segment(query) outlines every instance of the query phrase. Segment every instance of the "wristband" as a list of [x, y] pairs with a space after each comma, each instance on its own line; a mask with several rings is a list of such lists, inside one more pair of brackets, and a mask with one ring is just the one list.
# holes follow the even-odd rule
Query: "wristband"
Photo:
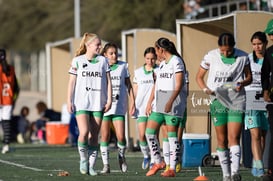
[[208, 89], [209, 88], [203, 88], [203, 92], [206, 93], [207, 93]]

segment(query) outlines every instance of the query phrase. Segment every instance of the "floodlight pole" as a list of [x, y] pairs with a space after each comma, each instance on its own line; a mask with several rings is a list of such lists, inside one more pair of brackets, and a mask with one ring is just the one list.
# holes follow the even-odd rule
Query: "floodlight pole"
[[80, 38], [80, 0], [74, 0], [74, 34], [75, 38]]

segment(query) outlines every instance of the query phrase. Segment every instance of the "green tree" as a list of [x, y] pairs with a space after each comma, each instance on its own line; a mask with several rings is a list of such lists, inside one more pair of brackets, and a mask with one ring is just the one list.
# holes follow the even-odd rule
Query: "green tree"
[[[22, 51], [26, 52], [37, 51], [45, 48], [46, 42], [52, 42], [68, 38], [74, 36], [74, 0], [25, 0], [21, 1], [15, 0], [0, 0], [0, 21], [1, 25], [0, 32], [0, 46], [17, 51]], [[175, 32], [175, 20], [183, 17], [183, 13], [182, 6], [183, 0], [81, 0], [81, 33], [88, 32], [97, 33], [103, 39], [109, 41], [114, 41], [120, 45], [121, 37], [121, 31], [136, 28], [160, 28], [171, 32]]]

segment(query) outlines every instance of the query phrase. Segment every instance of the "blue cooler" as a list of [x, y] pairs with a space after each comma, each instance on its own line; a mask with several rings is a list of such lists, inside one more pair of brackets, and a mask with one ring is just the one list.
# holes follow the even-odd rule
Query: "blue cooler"
[[184, 147], [182, 159], [182, 166], [185, 167], [195, 167], [202, 166], [202, 162], [204, 157], [208, 155], [210, 155], [210, 148], [209, 135], [207, 134], [202, 134], [188, 133], [184, 133], [182, 138]]

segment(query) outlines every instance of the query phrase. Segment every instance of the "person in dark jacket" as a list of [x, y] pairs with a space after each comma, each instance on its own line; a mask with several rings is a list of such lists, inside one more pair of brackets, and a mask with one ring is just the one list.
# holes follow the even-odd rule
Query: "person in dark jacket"
[[[263, 93], [264, 100], [270, 104], [266, 104], [266, 110], [267, 108], [269, 118], [268, 119], [270, 127], [271, 136], [270, 139], [270, 143], [268, 159], [268, 169], [267, 174], [263, 176], [263, 180], [266, 181], [273, 181], [273, 103], [273, 74], [273, 45], [268, 48], [267, 49], [265, 53], [264, 60], [261, 71], [261, 77]], [[271, 41], [273, 41], [273, 19], [271, 19], [268, 23], [265, 32], [268, 36]]]
[[36, 108], [40, 117], [36, 122], [36, 126], [37, 132], [36, 131], [37, 136], [41, 143], [42, 143], [46, 141], [45, 132], [45, 126], [47, 121], [60, 121], [61, 119], [61, 113], [47, 107], [46, 103], [45, 103], [42, 101], [41, 101], [36, 104]]

